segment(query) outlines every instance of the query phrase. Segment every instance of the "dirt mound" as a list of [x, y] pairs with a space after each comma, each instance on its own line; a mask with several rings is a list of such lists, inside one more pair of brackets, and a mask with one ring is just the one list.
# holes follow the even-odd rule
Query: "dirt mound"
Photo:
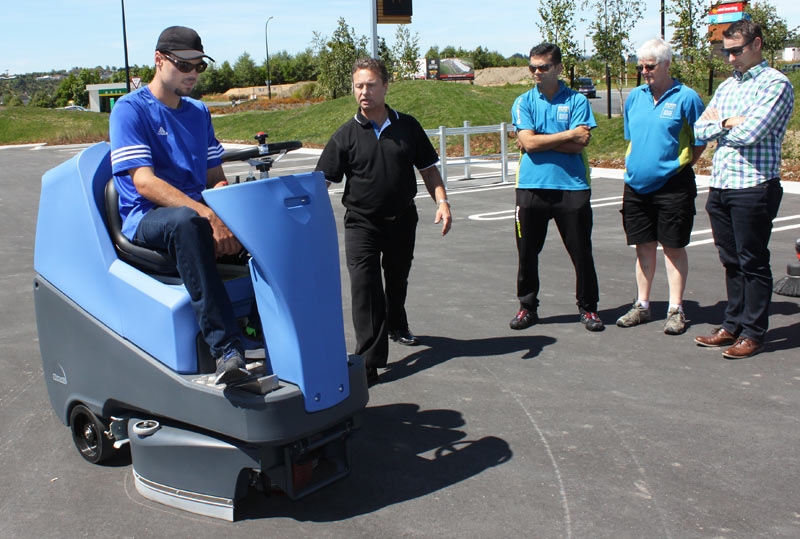
[[501, 86], [507, 84], [532, 84], [532, 79], [527, 65], [522, 67], [495, 67], [476, 70], [475, 75], [474, 84], [482, 86]]
[[312, 81], [304, 81], [296, 83], [272, 85], [269, 93], [267, 86], [262, 86], [235, 88], [230, 89], [223, 94], [229, 99], [234, 97], [242, 99], [247, 99], [253, 96], [258, 97], [264, 97], [271, 93], [273, 97], [288, 97], [302, 86]]

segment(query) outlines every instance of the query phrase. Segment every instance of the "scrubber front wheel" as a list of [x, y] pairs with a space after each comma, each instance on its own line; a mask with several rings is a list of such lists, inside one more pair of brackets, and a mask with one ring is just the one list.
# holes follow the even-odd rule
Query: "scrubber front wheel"
[[114, 449], [111, 442], [105, 435], [105, 426], [85, 405], [76, 405], [70, 414], [70, 424], [74, 443], [83, 458], [92, 463], [97, 464], [108, 458]]

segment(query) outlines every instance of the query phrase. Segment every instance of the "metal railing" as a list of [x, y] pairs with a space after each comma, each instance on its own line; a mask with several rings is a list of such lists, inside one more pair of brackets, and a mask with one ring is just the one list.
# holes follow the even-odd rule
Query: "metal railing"
[[[513, 124], [502, 123], [498, 125], [486, 126], [471, 126], [469, 121], [463, 121], [463, 127], [449, 128], [441, 125], [438, 129], [424, 130], [429, 137], [439, 137], [440, 172], [445, 186], [447, 185], [447, 167], [464, 163], [464, 178], [458, 179], [472, 179], [471, 166], [476, 161], [494, 160], [499, 157], [501, 161], [501, 177], [503, 183], [507, 183], [509, 154], [507, 140], [507, 133], [515, 131]], [[472, 155], [470, 143], [470, 135], [496, 132], [500, 137], [500, 143], [501, 153], [497, 154], [477, 155]], [[447, 136], [463, 135], [464, 157], [447, 158]], [[515, 151], [510, 157], [518, 159], [518, 155]]]

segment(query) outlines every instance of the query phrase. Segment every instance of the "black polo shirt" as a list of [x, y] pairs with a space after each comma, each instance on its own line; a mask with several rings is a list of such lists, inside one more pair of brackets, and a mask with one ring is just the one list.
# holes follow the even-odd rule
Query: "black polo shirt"
[[421, 126], [412, 116], [396, 112], [387, 106], [390, 125], [383, 130], [378, 138], [371, 122], [359, 112], [335, 132], [325, 147], [316, 167], [316, 171], [322, 171], [328, 181], [340, 183], [344, 175], [347, 179], [342, 202], [346, 208], [367, 216], [389, 217], [399, 215], [409, 208], [417, 192], [414, 168], [423, 169], [433, 165], [439, 160], [438, 155]]

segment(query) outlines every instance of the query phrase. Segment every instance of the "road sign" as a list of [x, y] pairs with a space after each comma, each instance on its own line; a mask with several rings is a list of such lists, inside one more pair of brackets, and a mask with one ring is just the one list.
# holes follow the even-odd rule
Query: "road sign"
[[740, 2], [736, 3], [731, 3], [718, 5], [711, 8], [709, 12], [710, 15], [716, 15], [725, 13], [729, 13], [742, 12], [744, 7], [743, 3]]
[[730, 13], [723, 13], [719, 14], [709, 15], [708, 22], [709, 25], [717, 24], [732, 23], [745, 18], [743, 12], [734, 12]]
[[140, 86], [141, 81], [141, 77], [131, 77], [130, 81], [131, 83], [131, 88], [134, 89], [138, 89]]
[[410, 24], [413, 10], [412, 5], [412, 0], [372, 0], [376, 2], [377, 10], [377, 24]]

